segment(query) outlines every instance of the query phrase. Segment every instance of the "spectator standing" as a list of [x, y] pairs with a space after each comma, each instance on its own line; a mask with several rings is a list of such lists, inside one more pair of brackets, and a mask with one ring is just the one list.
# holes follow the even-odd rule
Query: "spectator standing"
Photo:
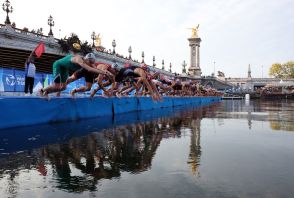
[[25, 66], [25, 87], [24, 91], [27, 96], [29, 90], [30, 94], [34, 93], [33, 92], [34, 82], [35, 77], [36, 69], [34, 62], [35, 62], [34, 59], [35, 59], [33, 55], [31, 54], [27, 60], [26, 59]]

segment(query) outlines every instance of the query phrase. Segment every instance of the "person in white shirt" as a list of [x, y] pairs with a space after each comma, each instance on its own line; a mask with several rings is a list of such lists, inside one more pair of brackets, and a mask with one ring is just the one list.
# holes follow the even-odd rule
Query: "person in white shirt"
[[34, 62], [34, 56], [32, 55], [31, 54], [27, 60], [26, 59], [25, 66], [25, 88], [24, 90], [25, 94], [28, 94], [28, 90], [29, 91], [31, 95], [33, 93], [34, 81], [35, 77], [36, 69]]

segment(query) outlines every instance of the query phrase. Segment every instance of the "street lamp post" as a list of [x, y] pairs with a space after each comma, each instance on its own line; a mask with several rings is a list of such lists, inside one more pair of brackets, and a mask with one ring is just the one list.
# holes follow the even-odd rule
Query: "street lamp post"
[[170, 62], [170, 67], [169, 71], [171, 74], [172, 70], [171, 67], [172, 69], [172, 64]]
[[162, 70], [166, 69], [165, 68], [164, 64], [164, 60], [162, 60]]
[[143, 50], [141, 55], [142, 57], [142, 63], [144, 63], [144, 59], [145, 55]]
[[10, 4], [9, 0], [6, 0], [5, 3], [2, 4], [2, 7], [3, 9], [7, 14], [5, 22], [6, 25], [10, 25], [11, 23], [9, 17], [9, 13], [12, 13], [13, 12], [13, 8], [14, 7], [10, 6]]
[[214, 77], [216, 75], [215, 72], [215, 64], [216, 62], [214, 60], [213, 64], [214, 62]]
[[184, 75], [186, 73], [186, 69], [187, 63], [186, 65], [185, 59], [182, 64], [183, 67], [182, 72]]
[[95, 45], [95, 42], [94, 44], [96, 37], [94, 30], [91, 35], [91, 38], [93, 42], [92, 46], [94, 49]]
[[50, 30], [48, 34], [49, 36], [53, 36], [52, 28], [55, 24], [54, 20], [53, 22], [53, 17], [50, 15], [48, 19], [48, 25], [50, 26]]
[[153, 56], [153, 67], [155, 67], [156, 66], [155, 61], [155, 56]]
[[113, 52], [113, 54], [115, 54], [115, 50], [116, 44], [115, 38], [112, 42]]
[[130, 45], [128, 49], [129, 55], [129, 59], [133, 59], [131, 57], [132, 49]]

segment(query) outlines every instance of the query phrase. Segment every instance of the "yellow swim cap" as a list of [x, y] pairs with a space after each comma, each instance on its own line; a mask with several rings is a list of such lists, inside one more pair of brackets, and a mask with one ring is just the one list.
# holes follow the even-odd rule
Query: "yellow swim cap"
[[72, 45], [74, 49], [79, 50], [81, 49], [81, 47], [79, 43], [73, 43], [73, 45]]

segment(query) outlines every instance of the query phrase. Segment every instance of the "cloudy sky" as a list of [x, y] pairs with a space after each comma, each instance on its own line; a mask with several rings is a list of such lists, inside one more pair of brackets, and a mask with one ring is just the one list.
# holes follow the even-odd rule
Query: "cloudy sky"
[[[10, 18], [18, 28], [26, 27], [30, 29], [36, 29], [43, 27], [45, 34], [49, 32], [47, 21], [49, 15], [53, 16], [55, 23], [53, 30], [56, 37], [63, 37], [73, 32], [77, 34], [83, 40], [91, 41], [90, 35], [94, 31], [102, 35], [102, 45], [110, 50], [112, 39], [116, 40], [117, 46], [116, 51], [121, 54], [128, 55], [128, 46], [132, 46], [133, 52], [132, 57], [141, 60], [141, 52], [145, 51], [145, 61], [152, 65], [152, 56], [156, 57], [157, 66], [161, 68], [161, 60], [165, 60], [166, 66], [172, 63], [174, 70], [180, 73], [184, 59], [189, 65], [189, 48], [187, 39], [191, 34], [191, 30], [186, 29], [200, 24], [199, 34], [201, 38], [200, 61], [201, 68], [204, 75], [210, 75], [214, 70], [215, 61], [215, 71], [222, 70], [227, 77], [246, 77], [250, 63], [253, 77], [268, 77], [268, 69], [272, 63], [294, 61], [294, 0], [288, 0], [166, 0], [85, 0], [81, 1], [75, 0], [68, 1], [56, 0], [10, 0], [14, 10]], [[0, 21], [5, 21], [5, 14], [1, 9]]]

